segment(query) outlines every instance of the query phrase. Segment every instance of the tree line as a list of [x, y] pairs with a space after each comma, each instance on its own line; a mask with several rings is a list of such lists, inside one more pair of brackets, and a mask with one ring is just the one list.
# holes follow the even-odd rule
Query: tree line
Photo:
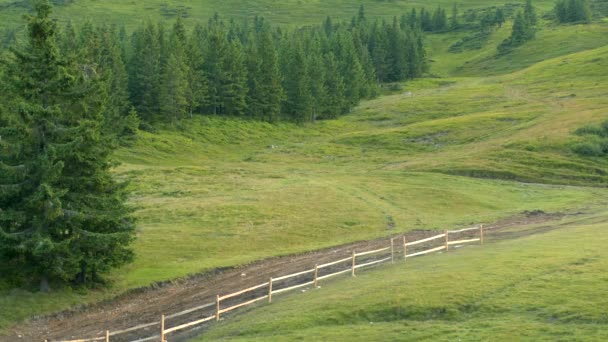
[[132, 107], [144, 122], [173, 121], [199, 114], [243, 117], [273, 122], [280, 121], [305, 122], [334, 118], [347, 113], [363, 99], [375, 96], [381, 83], [402, 81], [421, 76], [426, 69], [426, 56], [423, 40], [423, 32], [415, 17], [416, 25], [396, 18], [391, 22], [368, 20], [362, 7], [350, 23], [333, 23], [329, 17], [320, 25], [291, 30], [274, 27], [262, 18], [257, 17], [251, 22], [238, 23], [233, 20], [225, 20], [217, 14], [205, 23], [197, 23], [190, 31], [179, 16], [169, 29], [158, 23], [148, 21], [130, 34], [113, 26], [95, 26], [88, 22], [78, 28], [69, 23], [58, 36], [60, 50], [76, 68], [84, 68], [105, 78], [115, 111], [127, 116]]
[[581, 22], [586, 23], [590, 22], [592, 17], [591, 12], [590, 6], [587, 0], [558, 0], [555, 5], [554, 9], [557, 20], [561, 23], [572, 23]]

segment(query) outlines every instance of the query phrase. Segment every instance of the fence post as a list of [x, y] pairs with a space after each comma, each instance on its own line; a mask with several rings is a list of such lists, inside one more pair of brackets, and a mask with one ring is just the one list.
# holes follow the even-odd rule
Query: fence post
[[318, 288], [318, 264], [315, 264], [314, 279], [314, 287], [317, 288]]
[[272, 296], [273, 280], [271, 276], [269, 279], [269, 280], [268, 299], [270, 304], [272, 301]]
[[483, 245], [484, 243], [484, 237], [483, 224], [481, 224], [480, 227], [480, 244]]
[[355, 274], [356, 258], [356, 253], [353, 249], [352, 256], [352, 275], [353, 277], [357, 276]]
[[445, 230], [445, 246], [446, 252], [449, 251], [449, 235], [448, 230]]
[[106, 335], [105, 340], [106, 342], [110, 342], [110, 334], [109, 330], [106, 330]]
[[161, 317], [161, 342], [165, 342], [165, 317], [163, 314]]
[[216, 321], [219, 321], [220, 317], [220, 298], [219, 294], [217, 295], [216, 296]]
[[394, 264], [394, 243], [393, 238], [390, 239], [391, 253], [391, 263]]
[[407, 257], [406, 241], [406, 237], [404, 234], [403, 238], [403, 242], [404, 256], [404, 261], [406, 261]]

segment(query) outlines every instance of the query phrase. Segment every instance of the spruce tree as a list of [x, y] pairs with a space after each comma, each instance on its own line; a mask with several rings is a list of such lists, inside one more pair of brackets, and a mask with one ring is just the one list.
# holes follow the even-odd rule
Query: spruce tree
[[114, 181], [110, 172], [113, 144], [102, 133], [104, 118], [102, 110], [83, 112], [73, 110], [72, 103], [92, 94], [74, 90], [79, 78], [88, 77], [84, 71], [74, 75], [56, 45], [56, 24], [50, 19], [51, 7], [46, 0], [36, 1], [34, 8], [37, 15], [28, 17], [28, 43], [24, 48], [14, 51], [14, 59], [7, 74], [12, 83], [11, 95], [15, 98], [17, 116], [2, 115], [0, 119], [2, 142], [0, 146], [0, 222], [0, 263], [10, 265], [17, 279], [40, 282], [41, 290], [49, 290], [49, 283], [100, 281], [100, 276], [112, 268], [120, 266], [132, 260], [133, 253], [129, 246], [134, 238], [134, 225], [130, 209], [125, 206], [126, 194], [125, 185]]
[[312, 99], [310, 91], [310, 81], [307, 70], [307, 64], [302, 44], [298, 37], [294, 34], [286, 56], [287, 62], [285, 69], [284, 82], [284, 86], [286, 97], [283, 108], [283, 114], [287, 119], [298, 123], [302, 123], [311, 120], [312, 104]]
[[323, 106], [325, 102], [325, 98], [327, 97], [327, 91], [325, 85], [325, 72], [324, 68], [320, 67], [324, 62], [321, 47], [320, 37], [316, 35], [311, 38], [310, 46], [307, 53], [307, 66], [310, 88], [310, 92], [312, 97], [311, 108], [312, 111], [311, 120], [314, 121], [319, 117], [323, 110]]
[[161, 48], [158, 38], [157, 28], [152, 22], [148, 22], [143, 28], [135, 32], [132, 37], [133, 51], [129, 65], [129, 86], [131, 102], [135, 107], [142, 118], [148, 121], [152, 121], [154, 116], [158, 114], [160, 107], [159, 101], [160, 89], [160, 84], [162, 76], [161, 71]]
[[324, 58], [324, 71], [325, 79], [324, 86], [327, 92], [327, 96], [324, 100], [320, 117], [324, 119], [329, 119], [338, 117], [346, 106], [345, 91], [345, 84], [340, 72], [338, 63], [333, 53], [329, 52]]
[[402, 80], [406, 77], [407, 71], [406, 48], [406, 37], [404, 33], [397, 24], [396, 18], [394, 19], [392, 27], [386, 29], [389, 31], [389, 53], [388, 58], [390, 71], [387, 79], [389, 82], [393, 82]]
[[245, 63], [245, 58], [242, 45], [237, 38], [228, 44], [225, 55], [221, 59], [222, 63], [221, 66], [224, 77], [221, 81], [220, 94], [220, 100], [222, 104], [222, 113], [228, 115], [237, 116], [241, 116], [245, 114], [247, 105], [246, 101], [247, 93], [247, 71]]
[[524, 15], [529, 27], [533, 28], [532, 27], [536, 26], [537, 22], [537, 16], [535, 7], [532, 5], [532, 1], [530, 0], [526, 0], [526, 2], [524, 10]]
[[459, 20], [458, 17], [459, 15], [457, 3], [454, 3], [453, 6], [452, 11], [452, 15], [450, 19], [450, 29], [453, 30], [457, 30], [460, 26]]
[[208, 85], [204, 67], [205, 41], [205, 33], [203, 27], [200, 25], [196, 25], [188, 41], [186, 49], [186, 59], [189, 71], [187, 75], [188, 89], [186, 94], [188, 105], [188, 112], [191, 118], [194, 112], [199, 110], [207, 104], [208, 96]]
[[222, 98], [222, 90], [224, 80], [227, 76], [223, 67], [224, 59], [228, 51], [228, 43], [223, 25], [217, 20], [210, 21], [207, 34], [205, 55], [204, 58], [204, 70], [207, 77], [208, 91], [208, 110], [214, 114], [221, 114], [223, 105]]
[[345, 30], [339, 30], [334, 38], [334, 50], [336, 57], [340, 64], [340, 70], [346, 86], [345, 95], [347, 100], [345, 104], [344, 113], [348, 112], [359, 103], [361, 96], [361, 89], [365, 81], [365, 77], [363, 69], [355, 48], [351, 34]]
[[281, 104], [284, 99], [284, 92], [282, 86], [282, 77], [280, 72], [278, 52], [272, 37], [271, 29], [268, 24], [263, 24], [259, 30], [257, 40], [257, 48], [260, 59], [260, 79], [259, 88], [260, 108], [262, 115], [262, 119], [271, 122], [278, 120], [281, 108]]
[[178, 120], [184, 117], [192, 108], [193, 104], [187, 100], [192, 99], [191, 90], [189, 86], [188, 77], [191, 74], [186, 55], [186, 47], [187, 41], [186, 32], [181, 17], [179, 17], [174, 25], [168, 45], [169, 49], [167, 62], [163, 68], [163, 72], [160, 95], [161, 113], [166, 120]]

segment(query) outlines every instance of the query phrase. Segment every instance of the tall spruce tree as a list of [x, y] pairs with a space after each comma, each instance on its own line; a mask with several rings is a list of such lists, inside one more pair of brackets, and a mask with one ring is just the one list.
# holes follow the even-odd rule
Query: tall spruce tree
[[[270, 26], [262, 20], [259, 20], [256, 34], [252, 36], [250, 44], [249, 67], [249, 101], [253, 107], [250, 109], [255, 117], [271, 122], [277, 121], [280, 117], [281, 105], [284, 98], [284, 93], [282, 85], [282, 78], [279, 65], [279, 58], [277, 49], [274, 43]], [[252, 60], [253, 56], [250, 54], [255, 54], [256, 61]]]
[[187, 75], [188, 89], [187, 93], [188, 111], [191, 118], [195, 111], [199, 111], [207, 104], [208, 98], [208, 84], [204, 66], [205, 44], [205, 33], [203, 27], [200, 25], [196, 25], [187, 44], [186, 56], [189, 72]]
[[220, 101], [222, 105], [221, 113], [226, 115], [241, 116], [245, 114], [247, 105], [246, 99], [247, 95], [247, 70], [245, 62], [245, 58], [242, 45], [237, 38], [228, 43], [226, 53], [221, 60], [222, 62], [221, 67], [225, 78], [221, 81], [220, 96]]
[[158, 38], [157, 28], [152, 22], [148, 22], [144, 27], [134, 33], [132, 37], [133, 49], [129, 65], [129, 86], [131, 102], [135, 107], [142, 118], [149, 121], [153, 120], [155, 115], [157, 115], [160, 109], [159, 97], [160, 93], [160, 83], [162, 78], [161, 59], [161, 47]]
[[166, 64], [163, 68], [163, 73], [160, 94], [160, 106], [161, 112], [165, 120], [178, 120], [184, 117], [191, 109], [193, 104], [187, 101], [193, 97], [189, 92], [191, 91], [188, 76], [191, 74], [186, 54], [186, 48], [187, 40], [185, 28], [180, 16], [175, 23], [168, 44], [169, 48], [168, 57]]
[[339, 69], [339, 65], [333, 53], [331, 52], [324, 56], [324, 69], [325, 80], [324, 84], [327, 94], [323, 102], [322, 111], [319, 116], [324, 119], [330, 119], [338, 117], [343, 111], [346, 106], [347, 108], [345, 94], [345, 86], [344, 81]]
[[526, 0], [526, 3], [524, 9], [524, 15], [529, 27], [533, 27], [536, 26], [537, 22], [537, 17], [536, 10], [532, 3], [532, 0]]
[[450, 19], [450, 28], [451, 30], [455, 30], [459, 29], [460, 25], [459, 18], [459, 13], [457, 3], [454, 3], [453, 5], [451, 18]]
[[133, 253], [129, 246], [134, 238], [134, 225], [130, 209], [125, 205], [126, 195], [125, 184], [115, 182], [110, 172], [113, 143], [102, 134], [104, 118], [102, 110], [79, 112], [73, 111], [72, 103], [92, 94], [74, 89], [80, 83], [79, 79], [89, 77], [86, 70], [74, 75], [56, 46], [56, 25], [50, 17], [51, 7], [47, 0], [39, 0], [34, 5], [36, 15], [28, 17], [28, 41], [26, 46], [14, 52], [14, 60], [6, 74], [12, 85], [10, 91], [17, 105], [12, 109], [20, 115], [8, 117], [3, 113], [0, 119], [2, 142], [0, 146], [0, 256], [0, 263], [10, 265], [14, 277], [26, 281], [39, 281], [41, 290], [47, 290], [52, 282], [78, 282], [99, 281], [102, 274], [132, 260]]
[[312, 98], [310, 90], [310, 81], [307, 69], [307, 65], [302, 43], [297, 35], [294, 34], [289, 45], [289, 49], [286, 53], [286, 57], [287, 63], [285, 67], [284, 86], [286, 97], [283, 107], [283, 114], [289, 120], [300, 123], [306, 122], [311, 120], [312, 106]]

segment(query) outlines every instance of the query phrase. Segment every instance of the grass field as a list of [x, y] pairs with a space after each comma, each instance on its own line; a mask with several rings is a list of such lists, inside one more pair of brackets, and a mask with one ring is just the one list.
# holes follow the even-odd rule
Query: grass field
[[[601, 158], [580, 158], [569, 148], [580, 139], [571, 133], [584, 124], [601, 122], [607, 118], [608, 90], [604, 82], [608, 77], [608, 22], [582, 26], [544, 27], [535, 40], [502, 57], [495, 57], [495, 47], [508, 33], [508, 26], [494, 33], [483, 49], [453, 55], [446, 50], [461, 34], [432, 35], [428, 38], [433, 62], [430, 73], [443, 78], [427, 78], [401, 85], [402, 90], [361, 104], [352, 114], [337, 120], [301, 126], [204, 117], [185, 121], [176, 126], [159, 126], [156, 133], [141, 132], [139, 142], [116, 153], [122, 165], [116, 169], [117, 177], [131, 181], [132, 202], [139, 220], [136, 262], [112, 274], [110, 289], [92, 291], [58, 289], [50, 295], [14, 289], [0, 280], [0, 306], [13, 308], [0, 311], [0, 330], [29, 316], [108, 299], [127, 290], [216, 268], [243, 264], [263, 258], [300, 252], [417, 229], [439, 229], [492, 221], [528, 210], [571, 211], [608, 199], [608, 161]], [[280, 23], [292, 18], [294, 23], [316, 22], [327, 14], [353, 14], [360, 2], [344, 1], [335, 3], [311, 1], [275, 3], [265, 15]], [[116, 1], [78, 1], [57, 10], [59, 18], [90, 16], [134, 23], [146, 15], [134, 12], [138, 5]], [[206, 17], [212, 10], [243, 17], [255, 13], [255, 8], [270, 8], [271, 1], [256, 0], [239, 7], [233, 1], [213, 2], [186, 2], [192, 16]], [[365, 2], [370, 15], [392, 13], [415, 2]], [[0, 1], [0, 15], [9, 24], [22, 10], [12, 1]], [[444, 320], [433, 328], [452, 334], [462, 325]], [[148, 1], [149, 16], [157, 19], [162, 1]], [[465, 7], [487, 6], [495, 1], [467, 1]], [[556, 329], [553, 324], [531, 321], [538, 329]], [[568, 253], [556, 255], [552, 265], [575, 256]], [[518, 311], [504, 313], [513, 320], [522, 319]], [[479, 321], [471, 320], [467, 329], [476, 332]], [[321, 325], [317, 328], [330, 335], [334, 327]], [[356, 329], [369, 330], [368, 323], [358, 322]], [[398, 328], [387, 320], [385, 333]], [[504, 242], [498, 248], [515, 248], [513, 242]], [[536, 2], [538, 7], [547, 8], [552, 1]], [[571, 327], [584, 330], [591, 327], [582, 323]], [[525, 242], [532, 246], [537, 238], [529, 237]], [[472, 250], [465, 253], [499, 253]], [[472, 270], [468, 277], [480, 277]], [[345, 316], [353, 308], [344, 307]]]
[[[369, 16], [390, 19], [394, 16], [398, 16], [415, 8], [427, 7], [433, 9], [440, 5], [450, 11], [453, 5], [452, 0], [434, 0], [432, 4], [421, 0], [398, 0], [388, 1], [366, 0], [286, 0], [282, 1], [264, 0], [245, 1], [241, 0], [208, 0], [204, 1], [182, 0], [147, 0], [144, 5], [135, 1], [107, 0], [102, 1], [90, 0], [65, 1], [65, 5], [57, 6], [56, 15], [60, 22], [65, 22], [69, 19], [77, 22], [89, 19], [101, 23], [122, 23], [131, 28], [148, 19], [173, 21], [179, 13], [186, 14], [186, 23], [207, 19], [217, 12], [223, 16], [240, 20], [253, 17], [256, 15], [265, 17], [275, 24], [288, 25], [298, 25], [319, 24], [328, 16], [340, 19], [348, 20], [357, 13], [360, 5], [364, 5]], [[27, 11], [27, 0], [0, 0], [0, 23], [0, 27], [22, 25], [21, 15]], [[462, 10], [506, 4], [504, 0], [468, 0], [458, 2]], [[550, 0], [536, 0], [535, 5], [542, 11], [550, 10], [554, 2]]]
[[353, 341], [410, 341], [429, 340], [438, 341], [507, 340], [530, 341], [599, 341], [608, 339], [608, 315], [605, 310], [608, 299], [597, 292], [608, 285], [604, 270], [608, 267], [608, 252], [604, 247], [608, 240], [605, 233], [608, 213], [604, 211], [598, 214], [560, 223], [557, 230], [516, 239], [489, 243], [483, 246], [473, 246], [411, 260], [360, 272], [358, 277], [326, 282], [319, 289], [276, 298], [271, 305], [262, 305], [243, 314], [230, 317], [213, 327], [196, 341], [289, 341], [307, 339], [319, 341], [348, 340]]

